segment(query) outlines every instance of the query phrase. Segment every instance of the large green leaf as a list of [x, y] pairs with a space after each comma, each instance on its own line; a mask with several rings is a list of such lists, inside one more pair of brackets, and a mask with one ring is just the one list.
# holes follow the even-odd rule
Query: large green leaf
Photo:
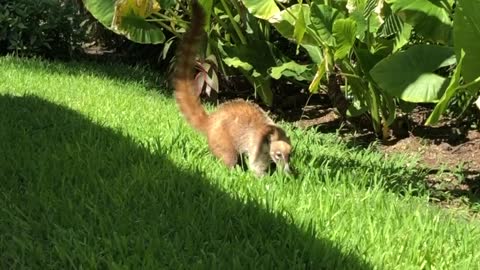
[[307, 51], [307, 52], [310, 57], [314, 63], [319, 64], [323, 62], [323, 53], [321, 47], [313, 45], [305, 45], [305, 44], [301, 46]]
[[330, 46], [335, 46], [335, 39], [333, 35], [333, 26], [335, 21], [344, 17], [342, 13], [334, 8], [326, 5], [321, 5], [313, 4], [311, 8], [311, 24], [310, 28], [312, 28], [318, 36], [323, 44]]
[[413, 28], [412, 26], [404, 22], [401, 32], [396, 33], [394, 45], [393, 52], [397, 52], [399, 50], [405, 45], [409, 42]]
[[165, 42], [166, 38], [160, 26], [153, 23], [147, 22], [144, 18], [131, 14], [125, 16], [122, 20], [121, 24], [114, 28], [115, 31], [123, 35], [134, 42], [146, 44], [156, 44]]
[[454, 26], [454, 45], [457, 58], [459, 58], [462, 48], [465, 52], [465, 56], [463, 64], [462, 75], [467, 83], [472, 81], [480, 75], [480, 1], [468, 0], [459, 0], [455, 11]]
[[441, 4], [445, 4], [449, 5], [448, 1], [434, 0], [386, 0], [387, 3], [391, 4], [392, 10], [406, 22], [414, 26], [415, 30], [424, 37], [433, 41], [448, 44], [451, 39], [452, 27], [452, 21], [449, 12]]
[[151, 14], [160, 10], [160, 6], [156, 0], [117, 0], [115, 3], [115, 7], [114, 22], [115, 24], [115, 17], [118, 17], [118, 20], [121, 21], [121, 18], [131, 13], [132, 14], [144, 18], [150, 16]]
[[368, 85], [367, 94], [368, 98], [366, 100], [368, 104], [368, 108], [370, 113], [370, 115], [372, 118], [372, 122], [375, 132], [379, 132], [381, 127], [381, 114], [380, 116], [381, 111], [380, 107], [381, 105], [380, 96], [377, 89], [370, 83]]
[[460, 76], [463, 62], [465, 54], [462, 49], [461, 55], [456, 68], [448, 86], [445, 92], [426, 121], [426, 125], [435, 124], [439, 119], [441, 115], [446, 109], [449, 102], [454, 95], [457, 90], [460, 80]]
[[288, 77], [292, 77], [299, 81], [309, 81], [313, 80], [314, 76], [314, 65], [302, 65], [297, 63], [293, 61], [288, 61], [290, 62], [283, 63], [280, 66], [274, 67], [270, 70], [270, 76], [275, 79], [278, 79], [283, 76]]
[[[84, 0], [85, 7], [96, 19], [106, 27], [118, 34], [120, 34], [135, 42], [139, 43], [154, 44], [163, 43], [165, 40], [165, 36], [160, 26], [152, 22], [148, 22], [144, 16], [148, 16], [151, 12], [146, 9], [141, 9], [135, 5], [136, 1], [123, 1], [118, 3], [125, 3], [115, 10], [117, 1], [113, 0]], [[156, 0], [144, 0], [139, 2], [149, 4]], [[128, 4], [134, 5], [131, 8]], [[116, 17], [115, 14], [116, 10], [118, 12]]]
[[249, 63], [236, 56], [234, 57], [228, 57], [222, 58], [226, 65], [227, 65], [238, 69], [243, 75], [251, 84], [255, 88], [255, 93], [259, 94], [261, 99], [269, 106], [271, 106], [273, 102], [273, 93], [271, 89], [271, 83], [268, 77], [270, 75], [263, 73], [259, 72]]
[[355, 41], [356, 23], [353, 19], [348, 18], [346, 19], [338, 19], [334, 22], [333, 27], [333, 34], [335, 38], [336, 42], [336, 49], [334, 55], [334, 59], [342, 59], [346, 57], [349, 53]]
[[348, 17], [356, 21], [356, 26], [357, 24], [356, 31], [356, 36], [360, 41], [364, 41], [366, 36], [366, 32], [368, 28], [367, 24], [367, 20], [363, 17], [362, 12], [358, 10], [354, 10]]
[[240, 68], [246, 71], [251, 71], [253, 68], [253, 66], [249, 63], [242, 60], [238, 57], [234, 56], [236, 57], [225, 57], [223, 60], [227, 65], [236, 68]]
[[[271, 17], [269, 21], [277, 30], [281, 35], [288, 39], [297, 41], [308, 53], [313, 61], [318, 64], [322, 62], [323, 60], [322, 52], [320, 46], [320, 38], [312, 27], [310, 7], [306, 4], [295, 4]], [[303, 26], [307, 27], [304, 29], [299, 29]], [[303, 20], [298, 18], [303, 15]], [[301, 26], [296, 24], [300, 21]]]
[[210, 25], [211, 16], [213, 9], [213, 1], [215, 0], [198, 0], [198, 1], [203, 8], [205, 13], [205, 27], [207, 31], [207, 33], [210, 28], [211, 24]]
[[393, 53], [401, 49], [405, 45], [409, 42], [413, 28], [410, 24], [406, 23], [397, 15], [392, 13], [386, 17], [384, 24], [380, 27], [380, 37], [388, 38], [392, 36], [394, 37], [394, 40], [392, 50]]
[[388, 37], [394, 35], [399, 32], [401, 32], [403, 27], [405, 23], [402, 20], [398, 15], [392, 13], [386, 17], [384, 23], [381, 28], [379, 32], [381, 37]]
[[242, 0], [243, 3], [250, 13], [254, 15], [256, 17], [266, 20], [270, 19], [272, 16], [280, 12], [280, 10], [277, 5], [276, 6], [275, 0]]
[[[306, 4], [295, 4], [271, 17], [268, 21], [273, 25], [280, 34], [286, 38], [295, 40], [295, 26], [299, 16], [303, 16], [303, 22], [307, 27], [311, 25], [310, 14], [310, 7]], [[312, 31], [307, 31], [310, 29], [306, 29], [306, 32], [303, 33], [302, 38], [300, 42], [301, 45], [309, 45], [318, 46], [319, 44], [315, 35]]]
[[225, 45], [223, 48], [228, 56], [223, 59], [238, 58], [238, 60], [249, 64], [247, 65], [239, 65], [246, 67], [249, 65], [259, 73], [266, 74], [268, 70], [272, 67], [277, 66], [276, 57], [272, 53], [276, 51], [272, 44], [268, 42], [259, 40], [253, 40], [245, 45], [241, 44], [235, 45]]
[[298, 50], [304, 35], [307, 29], [306, 22], [305, 23], [304, 9], [299, 9], [299, 13], [298, 13], [296, 22], [294, 28], [294, 37], [297, 44], [297, 49], [296, 53], [298, 54]]
[[[307, 45], [320, 46], [322, 45], [335, 46], [335, 39], [333, 35], [333, 25], [336, 19], [344, 18], [344, 16], [341, 12], [329, 6], [313, 4], [311, 9], [307, 4], [295, 4], [271, 17], [269, 21], [282, 35], [288, 39], [293, 39], [297, 41], [299, 30], [296, 26], [299, 21], [306, 26], [305, 32], [301, 31], [301, 45]], [[304, 19], [298, 19], [301, 15]]]
[[396, 53], [380, 61], [371, 69], [370, 73], [375, 82], [385, 91], [390, 94], [409, 102], [437, 102], [443, 94], [448, 83], [447, 79], [434, 73], [439, 68], [454, 64], [456, 62], [453, 48], [449, 47], [434, 45], [416, 45], [405, 51]]
[[103, 25], [108, 28], [110, 28], [113, 20], [114, 14], [115, 4], [116, 0], [84, 0], [83, 2], [84, 4], [86, 9]]
[[382, 23], [383, 19], [383, 14], [378, 14], [374, 12], [379, 5], [383, 7], [383, 0], [348, 0], [347, 7], [349, 11], [349, 18], [350, 18], [356, 21], [356, 36], [359, 40], [364, 41], [367, 32], [370, 33], [376, 33]]
[[359, 66], [360, 66], [364, 73], [368, 73], [365, 75], [368, 75], [369, 71], [379, 62], [386, 57], [384, 55], [380, 53], [376, 53], [376, 54], [371, 52], [366, 48], [360, 48], [356, 50], [356, 55]]
[[[272, 105], [273, 95], [270, 86], [270, 76], [268, 72], [271, 67], [277, 66], [277, 61], [279, 52], [277, 50], [271, 43], [260, 40], [253, 40], [248, 44], [230, 45], [222, 47], [227, 56], [222, 59], [229, 66], [234, 67], [239, 69], [255, 88], [256, 92], [258, 92], [263, 101], [268, 105]], [[259, 52], [265, 52], [263, 53], [257, 53]]]

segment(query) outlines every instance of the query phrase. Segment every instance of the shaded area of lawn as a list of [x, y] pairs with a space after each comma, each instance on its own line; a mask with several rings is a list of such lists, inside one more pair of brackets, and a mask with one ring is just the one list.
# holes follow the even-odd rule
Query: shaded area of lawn
[[0, 221], [0, 268], [5, 269], [34, 268], [59, 269], [83, 267], [87, 269], [117, 267], [158, 269], [163, 268], [175, 269], [199, 266], [225, 268], [239, 268], [332, 269], [336, 268], [367, 269], [372, 268], [355, 254], [345, 254], [332, 241], [314, 238], [315, 230], [301, 231], [290, 220], [266, 210], [253, 202], [243, 202], [219, 190], [202, 177], [201, 172], [188, 172], [176, 167], [162, 149], [150, 150], [113, 130], [93, 123], [79, 113], [34, 96], [21, 96], [2, 95], [0, 99]]

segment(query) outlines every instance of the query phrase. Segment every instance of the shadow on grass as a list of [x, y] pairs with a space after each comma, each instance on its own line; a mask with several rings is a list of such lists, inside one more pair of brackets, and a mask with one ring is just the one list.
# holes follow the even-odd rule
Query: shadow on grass
[[62, 61], [60, 60], [50, 61], [38, 58], [34, 60], [27, 58], [22, 58], [11, 56], [7, 56], [3, 61], [14, 62], [16, 67], [19, 67], [34, 72], [46, 72], [50, 74], [55, 74], [75, 76], [89, 76], [89, 75], [108, 78], [115, 82], [120, 84], [127, 83], [137, 83], [142, 84], [147, 90], [156, 90], [160, 89], [163, 91], [168, 89], [169, 79], [160, 72], [156, 72], [149, 67], [139, 66], [130, 66], [125, 64], [114, 62], [78, 61]]
[[96, 124], [76, 112], [33, 96], [16, 97], [0, 95], [0, 182], [0, 265], [1, 269], [36, 268], [56, 269], [75, 268], [118, 268], [141, 269], [217, 268], [302, 269], [368, 269], [373, 268], [352, 252], [343, 252], [330, 240], [316, 238], [314, 230], [301, 230], [283, 217], [266, 210], [253, 202], [244, 202], [225, 193], [213, 186], [198, 172], [187, 172], [174, 165], [161, 149], [150, 150], [111, 129]]

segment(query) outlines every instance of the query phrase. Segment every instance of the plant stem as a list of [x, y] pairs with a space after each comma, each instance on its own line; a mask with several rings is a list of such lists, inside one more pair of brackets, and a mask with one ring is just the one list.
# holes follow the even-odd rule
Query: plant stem
[[472, 86], [475, 85], [475, 84], [480, 82], [480, 77], [477, 77], [476, 79], [471, 82], [464, 85], [460, 86], [457, 87], [457, 90], [462, 89], [464, 89]]
[[440, 1], [442, 6], [444, 7], [442, 8], [445, 8], [447, 12], [451, 15], [453, 12], [452, 6], [449, 4], [447, 0], [442, 0]]
[[190, 23], [182, 19], [178, 16], [173, 16], [171, 17], [159, 12], [157, 12], [153, 13], [153, 14], [164, 19], [165, 20], [169, 21], [173, 21], [177, 23], [182, 24], [183, 27], [187, 27], [188, 25]]
[[147, 20], [158, 24], [160, 25], [160, 26], [173, 34], [177, 37], [181, 37], [181, 35], [176, 31], [172, 28], [166, 24], [161, 20], [151, 19], [153, 20]]
[[347, 77], [356, 78], [360, 80], [368, 82], [369, 81], [355, 74], [346, 73], [338, 72], [335, 74], [341, 75]]
[[246, 38], [243, 34], [239, 26], [236, 21], [235, 21], [231, 12], [224, 0], [220, 0], [233, 26], [242, 44], [247, 44], [247, 42]]

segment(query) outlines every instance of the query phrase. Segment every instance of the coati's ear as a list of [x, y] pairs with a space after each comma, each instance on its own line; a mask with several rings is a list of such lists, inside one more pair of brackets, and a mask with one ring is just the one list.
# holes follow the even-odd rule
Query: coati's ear
[[268, 125], [264, 128], [263, 132], [262, 137], [263, 135], [263, 140], [264, 140], [269, 143], [272, 141], [278, 140], [278, 138], [282, 135], [278, 133], [282, 132], [283, 131], [276, 126], [274, 125]]

